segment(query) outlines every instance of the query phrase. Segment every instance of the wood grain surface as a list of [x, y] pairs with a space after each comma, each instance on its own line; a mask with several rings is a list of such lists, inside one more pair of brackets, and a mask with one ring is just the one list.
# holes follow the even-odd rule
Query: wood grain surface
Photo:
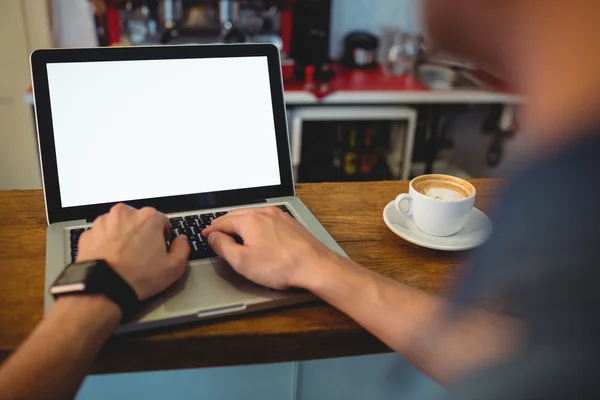
[[[276, 362], [356, 355], [390, 351], [383, 344], [342, 313], [321, 302], [303, 305], [146, 332], [141, 332], [111, 339], [100, 353], [94, 368], [97, 373], [142, 371]], [[352, 258], [367, 268], [417, 288], [444, 295], [450, 292], [465, 254], [443, 252], [420, 248], [394, 235], [385, 225], [382, 218], [383, 207], [399, 193], [408, 191], [408, 182], [387, 182], [302, 184], [297, 186], [297, 194], [348, 254]], [[42, 318], [43, 304], [46, 221], [42, 191], [0, 191], [0, 362], [16, 349]], [[500, 186], [495, 180], [472, 180], [477, 190], [476, 207], [488, 211], [494, 193]]]

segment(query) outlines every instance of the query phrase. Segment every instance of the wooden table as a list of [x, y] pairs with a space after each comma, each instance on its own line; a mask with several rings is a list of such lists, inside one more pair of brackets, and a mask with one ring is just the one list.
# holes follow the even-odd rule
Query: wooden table
[[[97, 373], [157, 370], [289, 361], [367, 354], [389, 351], [387, 347], [342, 313], [321, 302], [224, 319], [114, 338], [101, 351], [94, 368]], [[442, 252], [420, 248], [397, 237], [383, 224], [382, 213], [384, 206], [399, 193], [407, 191], [408, 182], [376, 182], [368, 183], [298, 184], [298, 195], [349, 255], [353, 259], [370, 269], [415, 287], [443, 295], [450, 291], [463, 254]], [[0, 363], [25, 339], [42, 317], [43, 304], [46, 221], [42, 191], [0, 191]], [[486, 210], [499, 182], [491, 180], [472, 180], [477, 192], [476, 206]]]

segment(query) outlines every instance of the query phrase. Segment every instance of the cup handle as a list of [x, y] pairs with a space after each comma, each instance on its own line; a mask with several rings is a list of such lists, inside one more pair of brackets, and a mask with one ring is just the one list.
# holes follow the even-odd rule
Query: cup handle
[[[395, 206], [398, 211], [398, 212], [402, 214], [408, 218], [411, 218], [412, 214], [412, 198], [410, 194], [404, 193], [399, 195], [398, 195], [395, 201]], [[402, 209], [401, 204], [404, 200], [408, 201], [408, 208], [406, 211]]]

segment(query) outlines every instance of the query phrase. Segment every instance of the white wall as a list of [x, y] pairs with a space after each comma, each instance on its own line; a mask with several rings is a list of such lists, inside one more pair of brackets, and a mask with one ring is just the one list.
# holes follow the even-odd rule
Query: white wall
[[28, 56], [31, 50], [36, 47], [46, 47], [50, 41], [46, 4], [44, 0], [1, 0], [0, 5], [0, 189], [18, 189], [41, 188], [41, 183], [36, 142], [30, 107], [24, 104], [23, 96], [30, 83]]
[[412, 33], [421, 32], [421, 25], [418, 10], [419, 0], [333, 0], [332, 7], [332, 13], [330, 47], [330, 53], [333, 58], [339, 58], [343, 52], [343, 41], [346, 34], [354, 30], [364, 30], [380, 36], [382, 26], [395, 26]]

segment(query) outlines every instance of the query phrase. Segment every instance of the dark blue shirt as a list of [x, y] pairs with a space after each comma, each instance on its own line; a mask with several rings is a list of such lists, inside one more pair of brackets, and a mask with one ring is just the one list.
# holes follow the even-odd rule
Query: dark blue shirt
[[550, 157], [527, 168], [507, 186], [493, 213], [494, 231], [489, 241], [474, 253], [463, 280], [460, 284], [456, 299], [460, 305], [488, 304], [505, 300], [509, 306], [507, 312], [521, 319], [528, 331], [526, 344], [513, 358], [494, 368], [473, 375], [453, 389], [450, 397], [454, 399], [563, 399], [600, 398], [600, 132]]

